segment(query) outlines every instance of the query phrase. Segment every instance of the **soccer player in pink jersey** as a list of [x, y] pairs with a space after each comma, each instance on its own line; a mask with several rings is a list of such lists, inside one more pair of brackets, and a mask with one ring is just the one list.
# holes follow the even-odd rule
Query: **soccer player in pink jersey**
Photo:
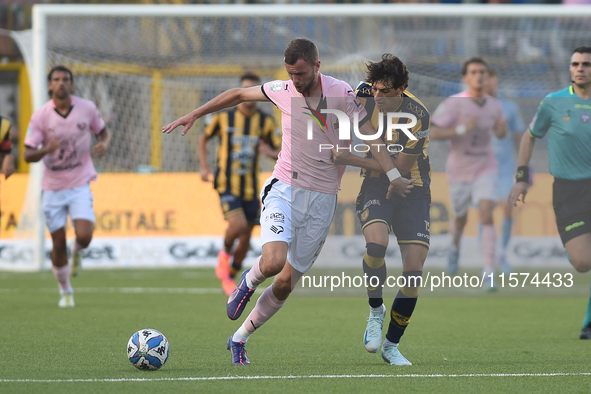
[[[269, 82], [257, 87], [228, 90], [209, 102], [163, 128], [166, 134], [182, 124], [184, 136], [197, 119], [209, 113], [247, 101], [272, 101], [282, 112], [282, 125], [283, 133], [282, 148], [272, 176], [265, 184], [262, 191], [261, 236], [263, 243], [263, 253], [256, 261], [252, 269], [244, 271], [236, 288], [228, 299], [227, 314], [232, 321], [238, 319], [256, 288], [268, 278], [274, 276], [274, 281], [258, 299], [255, 307], [240, 327], [228, 340], [228, 350], [232, 351], [232, 365], [250, 365], [244, 346], [250, 335], [273, 316], [283, 305], [301, 276], [310, 269], [322, 249], [336, 208], [337, 194], [345, 167], [331, 162], [331, 149], [321, 149], [321, 145], [345, 146], [351, 141], [339, 140], [337, 115], [322, 110], [338, 110], [346, 114], [350, 121], [365, 118], [365, 110], [349, 84], [319, 73], [320, 63], [317, 46], [308, 39], [299, 38], [290, 42], [284, 53], [284, 65], [291, 80]], [[390, 179], [389, 194], [394, 193], [404, 196], [412, 189], [411, 181], [399, 175], [387, 150], [374, 146], [370, 146], [374, 155]], [[362, 134], [375, 135], [375, 130], [368, 121], [358, 126]], [[307, 121], [313, 112], [325, 115], [323, 125]]]
[[457, 273], [461, 237], [467, 221], [468, 209], [471, 203], [478, 206], [482, 228], [482, 237], [481, 246], [485, 264], [484, 270], [488, 274], [494, 271], [495, 262], [496, 234], [493, 222], [493, 211], [496, 199], [497, 163], [492, 144], [492, 137], [504, 138], [506, 134], [506, 122], [503, 116], [501, 103], [496, 99], [484, 93], [488, 69], [487, 63], [481, 58], [475, 57], [464, 61], [462, 68], [463, 80], [469, 89], [445, 99], [433, 113], [430, 137], [434, 139], [449, 139], [449, 153], [446, 165], [446, 171], [449, 182], [452, 208], [455, 217], [450, 223], [452, 242], [449, 254], [448, 269], [451, 274]]
[[[32, 115], [25, 139], [24, 159], [28, 162], [36, 162], [43, 160], [44, 168], [42, 184], [43, 193], [42, 202], [48, 229], [51, 234], [53, 245], [51, 256], [54, 274], [58, 282], [61, 296], [58, 307], [74, 307], [73, 290], [70, 283], [70, 270], [75, 277], [82, 257], [80, 251], [88, 246], [93, 236], [95, 218], [92, 195], [89, 182], [96, 180], [97, 174], [92, 162], [90, 147], [92, 134], [99, 140], [94, 146], [92, 153], [98, 157], [102, 157], [108, 149], [111, 135], [95, 104], [72, 94], [74, 85], [72, 72], [64, 66], [54, 66], [48, 74], [48, 88], [51, 99], [41, 108]], [[68, 262], [65, 227], [69, 213], [75, 230], [75, 238], [71, 252], [71, 269]]]

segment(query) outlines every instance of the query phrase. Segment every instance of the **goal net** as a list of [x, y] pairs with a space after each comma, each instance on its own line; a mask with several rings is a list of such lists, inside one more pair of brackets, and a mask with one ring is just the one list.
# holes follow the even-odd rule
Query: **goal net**
[[[47, 100], [46, 75], [50, 67], [63, 63], [74, 72], [75, 94], [95, 102], [113, 134], [113, 139], [107, 156], [93, 161], [102, 174], [126, 174], [139, 172], [184, 173], [199, 171], [198, 140], [205, 123], [200, 119], [185, 138], [178, 133], [162, 136], [161, 127], [230, 88], [238, 87], [240, 75], [246, 70], [258, 73], [264, 82], [275, 79], [287, 79], [283, 66], [283, 51], [293, 37], [311, 38], [319, 47], [323, 73], [345, 80], [353, 87], [364, 77], [365, 61], [379, 59], [383, 53], [390, 52], [401, 58], [410, 70], [410, 91], [434, 106], [442, 98], [462, 90], [460, 64], [469, 56], [483, 56], [499, 74], [501, 95], [520, 100], [523, 117], [528, 124], [542, 96], [569, 85], [568, 62], [573, 49], [580, 45], [589, 45], [591, 11], [588, 7], [440, 5], [363, 5], [204, 5], [200, 6], [38, 5], [34, 8], [32, 84], [36, 109]], [[112, 233], [132, 236], [191, 235], [187, 233], [160, 233], [153, 229], [165, 226], [163, 217], [157, 212], [150, 231], [148, 209], [145, 214], [147, 224], [136, 233]], [[160, 200], [178, 198], [180, 191], [163, 187], [142, 191], [143, 198], [152, 201], [156, 211]], [[445, 145], [431, 143], [432, 171], [444, 171]], [[135, 204], [125, 199], [136, 199], [131, 181], [125, 181], [116, 193], [121, 204]], [[193, 220], [208, 223], [208, 211], [219, 211], [214, 198], [207, 206], [201, 206]], [[100, 226], [124, 229], [126, 214], [114, 215]], [[547, 171], [546, 154], [535, 154], [538, 172]], [[210, 147], [209, 164], [214, 167], [214, 149]], [[264, 111], [275, 113], [271, 104], [263, 104]], [[271, 171], [273, 162], [263, 163], [263, 170]]]

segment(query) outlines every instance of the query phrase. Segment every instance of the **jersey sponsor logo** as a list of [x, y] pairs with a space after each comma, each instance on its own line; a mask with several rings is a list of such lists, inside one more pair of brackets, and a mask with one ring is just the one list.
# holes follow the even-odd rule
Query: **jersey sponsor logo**
[[284, 232], [284, 230], [283, 226], [278, 226], [272, 225], [270, 228], [270, 230], [277, 234]]
[[366, 202], [362, 209], [363, 210], [367, 209], [369, 206], [374, 205], [381, 205], [381, 203], [379, 199], [374, 199]]
[[591, 105], [581, 104], [575, 104], [575, 108], [578, 109], [591, 109]]
[[285, 219], [285, 217], [282, 213], [276, 212], [277, 213], [272, 213], [270, 214], [265, 217], [265, 221], [272, 220], [275, 222], [277, 222], [284, 223]]
[[570, 110], [566, 110], [567, 115], [561, 119], [564, 121], [569, 121], [570, 119]]
[[577, 222], [565, 227], [565, 231], [567, 231], [567, 232], [584, 225], [585, 223], [584, 221], [580, 221], [578, 222]]
[[591, 119], [591, 118], [590, 114], [586, 113], [584, 113], [580, 115], [580, 119], [582, 123], [589, 123], [589, 122]]
[[63, 171], [72, 169], [78, 167], [82, 165], [82, 163], [78, 162], [79, 163], [64, 165], [66, 166], [52, 166], [51, 169], [53, 171]]
[[282, 82], [274, 82], [269, 85], [269, 88], [272, 93], [273, 92], [282, 90]]

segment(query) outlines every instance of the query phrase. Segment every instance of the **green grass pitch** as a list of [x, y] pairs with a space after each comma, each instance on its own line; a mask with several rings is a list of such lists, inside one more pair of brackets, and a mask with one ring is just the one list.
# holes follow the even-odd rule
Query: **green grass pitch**
[[[169, 393], [224, 392], [366, 392], [487, 393], [510, 392], [574, 392], [587, 393], [591, 391], [591, 341], [578, 340], [578, 334], [587, 302], [586, 298], [421, 298], [400, 346], [401, 352], [414, 364], [410, 368], [385, 365], [379, 354], [366, 353], [362, 340], [368, 311], [366, 300], [357, 298], [292, 298], [276, 316], [251, 337], [247, 345], [252, 367], [232, 367], [225, 342], [242, 321], [232, 322], [225, 316], [226, 297], [222, 294], [212, 269], [162, 270], [85, 271], [74, 281], [76, 308], [63, 310], [58, 308], [57, 285], [51, 272], [31, 273], [0, 273], [0, 393], [106, 393], [153, 392]], [[167, 336], [171, 347], [169, 360], [159, 372], [137, 371], [126, 358], [126, 344], [132, 333], [143, 328], [157, 328]]]

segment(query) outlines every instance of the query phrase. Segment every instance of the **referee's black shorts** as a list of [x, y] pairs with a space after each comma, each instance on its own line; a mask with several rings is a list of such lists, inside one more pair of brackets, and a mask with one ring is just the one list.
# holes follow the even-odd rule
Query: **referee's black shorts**
[[556, 219], [558, 229], [563, 245], [573, 238], [587, 233], [591, 233], [591, 179], [579, 180], [578, 181], [555, 178], [553, 185], [553, 203]]

